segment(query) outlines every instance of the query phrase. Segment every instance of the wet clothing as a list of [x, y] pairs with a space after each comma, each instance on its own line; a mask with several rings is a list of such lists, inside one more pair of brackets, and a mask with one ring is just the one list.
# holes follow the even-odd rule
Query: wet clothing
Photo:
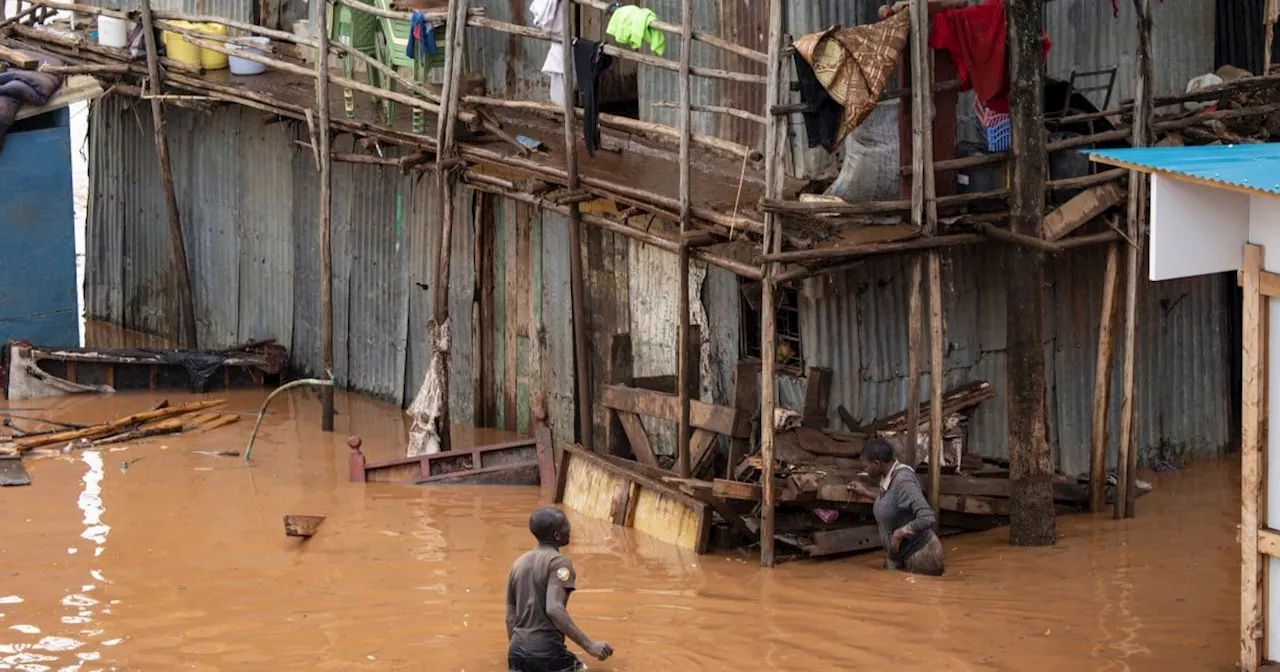
[[[913, 567], [930, 570], [916, 573], [942, 574], [942, 559], [941, 546], [933, 530], [935, 515], [923, 494], [918, 478], [912, 468], [896, 461], [881, 481], [881, 491], [874, 504], [873, 511], [886, 555], [886, 567], [891, 568], [903, 568], [914, 572]], [[904, 527], [915, 534], [903, 540], [897, 551], [892, 551], [892, 536], [894, 531]], [[928, 547], [930, 555], [917, 559], [913, 557]], [[932, 542], [937, 542], [936, 547], [931, 547]]]
[[581, 669], [581, 663], [566, 648], [564, 636], [547, 615], [547, 589], [551, 581], [557, 581], [569, 594], [574, 590], [576, 574], [570, 561], [555, 549], [537, 548], [526, 553], [516, 560], [510, 573], [507, 590], [507, 621], [510, 638], [508, 657], [508, 669], [518, 672], [564, 672]]
[[612, 57], [604, 53], [603, 44], [582, 38], [574, 38], [573, 43], [573, 59], [578, 86], [582, 100], [584, 137], [585, 145], [588, 155], [593, 157], [596, 150], [601, 147], [601, 135], [599, 125], [599, 106], [598, 93], [601, 75], [613, 62]]

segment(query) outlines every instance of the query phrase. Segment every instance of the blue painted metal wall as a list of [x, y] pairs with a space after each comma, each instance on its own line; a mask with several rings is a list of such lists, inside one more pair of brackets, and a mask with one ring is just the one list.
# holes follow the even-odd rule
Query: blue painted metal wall
[[62, 109], [19, 122], [11, 128], [0, 155], [0, 341], [20, 339], [43, 345], [79, 345], [77, 306], [74, 215], [68, 111]]

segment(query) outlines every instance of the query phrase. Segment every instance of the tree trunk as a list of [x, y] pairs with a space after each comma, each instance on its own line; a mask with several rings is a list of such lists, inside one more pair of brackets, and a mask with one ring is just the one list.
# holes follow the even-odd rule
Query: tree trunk
[[[1055, 538], [1055, 514], [1053, 502], [1051, 456], [1047, 435], [1043, 324], [1044, 251], [1024, 245], [1006, 246], [1007, 308], [1007, 408], [1010, 447], [1011, 515], [1010, 544], [1024, 546], [1053, 545]], [[1011, 85], [1012, 153], [1014, 160], [1011, 200], [1011, 229], [1017, 233], [1040, 238], [1047, 174], [1047, 158], [1042, 95], [1041, 0], [1006, 0]]]

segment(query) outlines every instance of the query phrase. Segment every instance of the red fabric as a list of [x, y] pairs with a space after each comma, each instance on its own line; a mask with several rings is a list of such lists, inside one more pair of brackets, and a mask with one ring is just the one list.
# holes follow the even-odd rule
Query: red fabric
[[[948, 52], [955, 66], [964, 90], [972, 89], [980, 102], [994, 112], [1005, 113], [1009, 111], [1007, 98], [1008, 78], [1006, 17], [1003, 0], [986, 0], [980, 4], [964, 8], [943, 11], [931, 15], [930, 48]], [[1046, 60], [1051, 45], [1048, 36], [1043, 36], [1043, 56]]]

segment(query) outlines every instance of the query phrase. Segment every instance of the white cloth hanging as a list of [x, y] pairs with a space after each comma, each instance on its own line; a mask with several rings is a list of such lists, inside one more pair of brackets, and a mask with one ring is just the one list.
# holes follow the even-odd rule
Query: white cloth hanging
[[[534, 26], [557, 36], [562, 34], [565, 23], [562, 0], [533, 0], [530, 5]], [[550, 100], [554, 103], [564, 105], [564, 85], [563, 52], [561, 44], [552, 42], [541, 70], [548, 78]]]

